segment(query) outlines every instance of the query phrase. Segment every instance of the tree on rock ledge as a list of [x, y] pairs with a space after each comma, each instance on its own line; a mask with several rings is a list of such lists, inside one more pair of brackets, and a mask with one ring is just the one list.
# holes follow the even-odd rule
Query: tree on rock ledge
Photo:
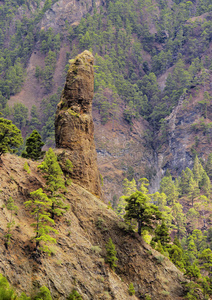
[[148, 203], [148, 196], [139, 191], [137, 191], [130, 196], [125, 198], [127, 204], [125, 208], [126, 213], [124, 216], [125, 220], [130, 220], [134, 219], [137, 221], [138, 225], [138, 234], [141, 235], [141, 231], [143, 227], [143, 229], [151, 230], [154, 228], [154, 224], [157, 220], [161, 220], [162, 218], [162, 214], [155, 205]]
[[5, 118], [0, 118], [0, 161], [1, 159], [1, 155], [8, 152], [12, 153], [16, 152], [16, 149], [14, 148], [17, 148], [23, 144], [23, 140], [21, 135], [21, 131], [13, 124], [11, 120], [3, 119]]

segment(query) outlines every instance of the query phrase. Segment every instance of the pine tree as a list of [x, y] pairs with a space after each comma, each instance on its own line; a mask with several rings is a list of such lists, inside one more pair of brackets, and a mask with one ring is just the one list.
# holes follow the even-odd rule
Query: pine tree
[[189, 259], [190, 261], [190, 263], [192, 263], [196, 260], [197, 254], [197, 250], [194, 240], [192, 236], [189, 236], [188, 241], [188, 247], [187, 245]]
[[[34, 130], [40, 126], [41, 124], [39, 120], [39, 116], [37, 111], [37, 107], [34, 105], [32, 105], [31, 111], [30, 116], [31, 114], [31, 119], [29, 123], [30, 129], [33, 130]], [[36, 67], [37, 73], [39, 73], [37, 77], [38, 79], [40, 75], [40, 70], [38, 69], [40, 69], [37, 65]]]
[[125, 208], [126, 214], [125, 212], [124, 218], [127, 220], [131, 220], [133, 219], [137, 221], [138, 225], [138, 234], [141, 235], [141, 231], [143, 227], [143, 229], [151, 230], [154, 228], [154, 224], [157, 220], [161, 220], [162, 218], [162, 214], [155, 205], [149, 203], [147, 195], [146, 195], [139, 191], [137, 191], [130, 196], [125, 198], [127, 205]]
[[204, 247], [204, 241], [206, 238], [206, 236], [204, 236], [201, 230], [197, 229], [195, 229], [194, 231], [193, 229], [192, 236], [194, 241], [198, 252], [202, 250], [202, 247]]
[[173, 218], [172, 214], [171, 210], [172, 211], [171, 207], [168, 207], [167, 204], [167, 198], [165, 193], [161, 193], [157, 192], [153, 194], [151, 194], [152, 201], [153, 199], [153, 204], [155, 204], [162, 213], [162, 216], [164, 220], [166, 225], [170, 228], [173, 228], [173, 222], [172, 222], [174, 218]]
[[196, 208], [192, 207], [193, 208], [189, 209], [186, 216], [187, 216], [187, 220], [190, 224], [190, 229], [193, 230], [198, 226], [198, 224], [199, 212], [194, 209]]
[[202, 175], [201, 186], [201, 190], [203, 191], [204, 195], [205, 195], [209, 198], [211, 194], [211, 188], [212, 188], [210, 180], [205, 170]]
[[26, 125], [26, 121], [28, 116], [28, 109], [24, 104], [20, 103], [15, 103], [13, 107], [14, 113], [14, 118], [13, 116], [14, 122], [14, 123], [17, 127], [21, 129]]
[[32, 160], [37, 160], [43, 157], [44, 153], [42, 150], [42, 147], [44, 144], [41, 139], [41, 137], [37, 130], [33, 130], [33, 131], [30, 136], [26, 139], [26, 150], [22, 153], [22, 157], [29, 158], [34, 159]]
[[13, 214], [17, 213], [18, 209], [18, 208], [14, 203], [14, 201], [12, 197], [9, 197], [8, 201], [7, 202], [6, 207], [10, 212], [10, 219], [8, 223], [7, 224], [7, 234], [5, 235], [6, 241], [6, 246], [7, 244], [6, 248], [10, 243], [12, 227], [15, 225], [15, 221], [13, 219]]
[[0, 275], [0, 299], [3, 300], [13, 300], [17, 299], [17, 296], [14, 290], [10, 286], [6, 278], [1, 274]]
[[165, 251], [165, 249], [169, 243], [170, 243], [171, 239], [168, 232], [168, 228], [165, 223], [166, 222], [162, 221], [162, 224], [157, 226], [157, 228], [156, 228], [154, 233], [155, 235], [153, 239], [153, 241], [158, 242], [159, 240], [161, 244], [164, 249]]
[[23, 144], [23, 140], [21, 135], [21, 131], [12, 123], [12, 121], [2, 118], [0, 118], [0, 161], [1, 159], [1, 155], [8, 152], [12, 153], [16, 152], [15, 148], [17, 148]]
[[172, 210], [172, 212], [177, 229], [177, 233], [178, 239], [181, 237], [185, 235], [186, 231], [185, 225], [186, 223], [186, 218], [183, 212], [183, 208], [181, 204], [178, 202], [177, 202], [173, 205]]
[[206, 170], [207, 174], [212, 181], [212, 153], [210, 153], [208, 157], [207, 162], [205, 168], [205, 172]]
[[[162, 245], [161, 244], [160, 240], [158, 240], [156, 248], [156, 250], [162, 254], [164, 254], [164, 249]], [[151, 242], [152, 242], [152, 241], [151, 240]], [[153, 240], [153, 242], [154, 242], [154, 241]]]
[[145, 194], [148, 194], [149, 191], [148, 190], [149, 182], [147, 178], [143, 178], [139, 179], [140, 184], [141, 183], [140, 187], [140, 191]]
[[121, 196], [119, 199], [119, 201], [116, 209], [116, 213], [121, 217], [123, 217], [125, 213], [125, 209], [127, 202], [125, 200], [125, 196], [129, 196], [136, 191], [137, 191], [137, 188], [135, 179], [133, 178], [131, 181], [126, 178], [123, 181], [123, 190], [124, 196]]
[[181, 176], [179, 181], [179, 185], [180, 193], [181, 195], [188, 194], [189, 180], [190, 182], [191, 178], [194, 178], [194, 175], [192, 171], [187, 167], [185, 171], [184, 170], [181, 172]]
[[192, 208], [194, 204], [194, 200], [200, 193], [199, 187], [197, 181], [195, 180], [191, 177], [189, 181], [188, 192], [188, 196], [190, 200], [191, 198], [192, 204]]
[[181, 269], [183, 269], [184, 265], [183, 260], [183, 251], [182, 247], [181, 247], [178, 245], [174, 244], [169, 246], [168, 251], [170, 259], [175, 265]]
[[208, 248], [204, 250], [203, 250], [201, 254], [199, 256], [199, 260], [201, 264], [201, 268], [206, 270], [207, 272], [208, 270], [209, 276], [210, 278], [212, 275], [212, 250]]
[[112, 270], [115, 270], [116, 266], [117, 268], [116, 261], [118, 260], [116, 256], [117, 253], [115, 249], [115, 245], [113, 243], [111, 238], [109, 238], [109, 240], [107, 244], [106, 245], [106, 253], [107, 251], [105, 262], [109, 264]]
[[41, 188], [31, 193], [30, 192], [31, 199], [25, 202], [25, 206], [30, 208], [31, 214], [35, 218], [35, 222], [30, 225], [34, 227], [36, 244], [36, 250], [40, 250], [46, 252], [50, 255], [51, 253], [49, 246], [50, 243], [56, 243], [56, 239], [51, 237], [49, 233], [52, 232], [57, 233], [57, 231], [52, 227], [50, 226], [55, 224], [53, 219], [50, 218], [50, 214], [48, 211], [51, 207], [51, 201], [43, 191]]
[[204, 170], [201, 164], [197, 155], [196, 155], [194, 160], [194, 164], [192, 172], [193, 172], [194, 176], [194, 180], [199, 184], [200, 180], [201, 182], [202, 177], [202, 173]]
[[160, 186], [160, 193], [165, 193], [167, 197], [167, 203], [171, 205], [173, 205], [178, 198], [179, 194], [177, 189], [172, 179], [171, 175], [167, 175], [169, 176], [165, 176], [161, 181]]
[[157, 192], [153, 194], [152, 195], [153, 203], [158, 206], [158, 207], [160, 211], [164, 211], [164, 209], [167, 204], [167, 197], [165, 193], [161, 193]]
[[50, 147], [49, 149], [46, 153], [44, 160], [41, 165], [37, 167], [40, 168], [44, 174], [44, 178], [46, 179], [46, 188], [45, 188], [50, 198], [52, 203], [51, 208], [51, 218], [54, 219], [55, 215], [59, 216], [63, 214], [64, 212], [68, 210], [68, 206], [64, 204], [63, 200], [63, 196], [61, 192], [65, 190], [65, 181], [63, 177], [63, 173], [57, 160], [57, 156], [55, 155], [53, 150]]
[[200, 269], [198, 267], [194, 262], [193, 264], [185, 267], [186, 271], [185, 270], [185, 275], [189, 277], [191, 281], [193, 279], [197, 279], [201, 276], [200, 272]]
[[129, 196], [136, 191], [137, 191], [137, 189], [136, 182], [134, 178], [130, 181], [126, 178], [125, 178], [123, 182], [123, 190], [124, 196]]

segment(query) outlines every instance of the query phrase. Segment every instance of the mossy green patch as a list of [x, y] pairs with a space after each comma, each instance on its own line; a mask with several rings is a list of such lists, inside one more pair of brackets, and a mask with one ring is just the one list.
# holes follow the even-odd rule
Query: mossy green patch
[[79, 117], [79, 113], [77, 113], [73, 110], [70, 108], [66, 111], [71, 115], [77, 117]]

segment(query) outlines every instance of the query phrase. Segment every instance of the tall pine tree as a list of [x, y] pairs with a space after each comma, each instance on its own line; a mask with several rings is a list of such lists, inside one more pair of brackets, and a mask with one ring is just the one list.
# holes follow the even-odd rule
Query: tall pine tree
[[36, 244], [36, 250], [38, 249], [47, 253], [50, 254], [51, 252], [48, 245], [50, 243], [56, 243], [56, 239], [51, 237], [49, 233], [52, 232], [58, 233], [57, 232], [51, 225], [54, 225], [54, 220], [50, 218], [50, 214], [48, 211], [50, 208], [52, 203], [51, 201], [43, 191], [41, 188], [31, 193], [30, 194], [31, 198], [27, 201], [24, 203], [26, 207], [30, 207], [31, 215], [35, 217], [35, 222], [31, 224], [34, 227]]
[[44, 160], [41, 165], [37, 167], [40, 168], [44, 174], [44, 178], [46, 179], [46, 186], [45, 188], [48, 194], [48, 195], [52, 202], [51, 209], [51, 218], [54, 219], [55, 215], [59, 216], [63, 214], [64, 212], [68, 210], [68, 206], [64, 204], [62, 191], [65, 191], [65, 181], [63, 175], [63, 173], [57, 160], [57, 157], [51, 147], [46, 153]]
[[44, 144], [41, 139], [41, 137], [37, 130], [33, 130], [33, 131], [30, 136], [26, 139], [26, 150], [22, 152], [22, 157], [29, 158], [34, 159], [32, 160], [37, 160], [43, 157], [44, 153], [42, 150], [42, 147]]

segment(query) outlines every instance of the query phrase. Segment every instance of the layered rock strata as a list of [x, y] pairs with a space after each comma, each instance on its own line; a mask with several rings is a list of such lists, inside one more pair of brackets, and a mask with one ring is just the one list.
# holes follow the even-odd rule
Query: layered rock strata
[[[79, 184], [97, 196], [101, 196], [101, 191], [99, 175], [97, 164], [97, 156], [94, 141], [94, 128], [92, 114], [92, 102], [94, 91], [94, 74], [93, 65], [94, 59], [91, 53], [86, 50], [75, 58], [76, 59], [70, 61], [70, 67], [67, 76], [65, 85], [57, 109], [55, 121], [55, 133], [56, 147], [62, 149], [66, 149], [65, 154], [61, 156], [63, 160], [69, 158], [73, 164], [73, 169], [71, 173], [71, 176], [74, 182]], [[63, 151], [58, 151], [62, 154]]]

